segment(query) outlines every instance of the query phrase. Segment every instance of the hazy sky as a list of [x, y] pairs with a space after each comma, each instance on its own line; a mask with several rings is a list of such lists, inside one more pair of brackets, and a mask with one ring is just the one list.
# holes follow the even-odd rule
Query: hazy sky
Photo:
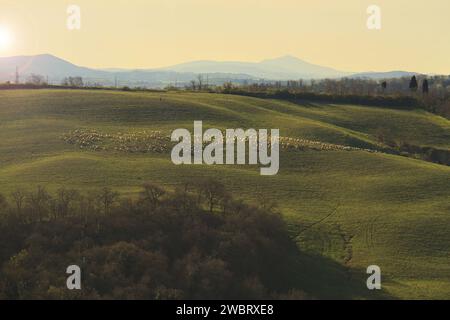
[[[7, 29], [12, 36], [12, 42], [0, 48], [0, 56], [51, 53], [79, 65], [97, 67], [151, 68], [199, 59], [256, 61], [288, 54], [293, 55], [308, 61], [346, 71], [367, 71], [408, 70], [421, 72], [450, 74], [450, 0], [341, 0], [337, 1], [323, 0], [89, 0], [0, 0], [0, 28]], [[69, 31], [66, 26], [67, 6], [76, 3], [81, 9], [81, 31]], [[368, 16], [367, 7], [372, 4], [380, 5], [382, 12], [382, 27], [380, 31], [368, 30], [366, 23]]]

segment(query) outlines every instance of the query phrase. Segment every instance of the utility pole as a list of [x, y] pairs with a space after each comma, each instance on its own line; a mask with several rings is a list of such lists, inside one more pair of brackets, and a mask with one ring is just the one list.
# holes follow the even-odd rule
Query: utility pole
[[17, 65], [16, 67], [15, 80], [15, 84], [19, 84], [19, 73]]

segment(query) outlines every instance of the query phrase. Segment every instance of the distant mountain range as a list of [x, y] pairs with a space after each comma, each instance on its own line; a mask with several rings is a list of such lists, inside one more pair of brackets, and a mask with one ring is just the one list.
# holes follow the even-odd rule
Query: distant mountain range
[[221, 84], [227, 81], [242, 83], [246, 81], [311, 79], [338, 78], [346, 77], [351, 78], [385, 79], [403, 77], [409, 77], [417, 73], [401, 71], [353, 73], [340, 71], [330, 68], [309, 63], [292, 56], [286, 56], [254, 63], [250, 62], [233, 62], [197, 61], [185, 63], [163, 68], [134, 70], [113, 68], [101, 70], [78, 66], [57, 57], [48, 54], [31, 56], [20, 56], [0, 58], [0, 82], [10, 81], [14, 82], [15, 78], [16, 66], [19, 71], [20, 82], [24, 82], [31, 74], [38, 74], [48, 78], [50, 83], [59, 83], [67, 76], [78, 76], [83, 77], [84, 81], [91, 84], [112, 85], [116, 84], [123, 86], [163, 87], [169, 84], [182, 86], [197, 78], [200, 73], [212, 84]]
[[330, 68], [312, 64], [291, 56], [286, 56], [275, 59], [265, 60], [257, 63], [247, 62], [227, 62], [205, 61], [198, 61], [181, 64], [169, 67], [163, 69], [179, 72], [206, 73], [235, 73], [246, 74], [254, 78], [276, 80], [310, 79], [327, 78], [336, 78], [348, 75], [350, 74]]

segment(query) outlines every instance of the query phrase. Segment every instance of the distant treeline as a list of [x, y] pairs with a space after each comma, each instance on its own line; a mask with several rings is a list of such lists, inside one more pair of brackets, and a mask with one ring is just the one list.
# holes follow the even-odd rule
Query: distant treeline
[[[151, 183], [144, 184], [138, 198], [123, 198], [107, 187], [85, 195], [74, 189], [61, 188], [51, 195], [43, 186], [27, 193], [19, 188], [6, 197], [0, 195], [0, 299], [253, 299], [280, 298], [303, 299], [309, 296], [303, 292], [298, 275], [305, 271], [299, 249], [289, 236], [286, 225], [279, 214], [274, 213], [272, 204], [262, 200], [257, 208], [232, 198], [223, 185], [213, 180], [201, 180], [183, 185], [171, 192]], [[75, 264], [82, 268], [82, 290], [69, 291], [66, 287], [66, 267]]]
[[4, 84], [0, 84], [0, 90], [11, 90], [18, 89], [16, 90], [33, 89], [72, 89], [97, 90], [116, 91], [120, 90], [121, 91], [134, 91], [157, 92], [165, 92], [165, 90], [152, 89], [142, 88], [138, 88], [122, 87], [118, 88], [114, 87], [98, 86], [93, 86], [85, 85], [81, 86], [69, 85], [56, 85], [43, 83], [41, 84], [34, 84], [30, 83], [22, 84], [2, 83]]
[[271, 98], [330, 103], [351, 103], [371, 106], [407, 109], [421, 108], [445, 117], [450, 118], [450, 76], [434, 76], [417, 75], [410, 77], [377, 80], [362, 78], [353, 78], [310, 80], [264, 81], [252, 81], [246, 84], [240, 84], [226, 83], [221, 86], [205, 86], [204, 81], [199, 80], [185, 89], [192, 91], [202, 91], [244, 95], [263, 98]]
[[246, 90], [239, 88], [235, 88], [231, 89], [224, 89], [221, 93], [230, 94], [235, 94], [259, 98], [274, 99], [279, 99], [290, 100], [296, 102], [303, 102], [305, 101], [327, 103], [348, 104], [356, 104], [383, 107], [406, 109], [424, 108], [424, 103], [415, 97], [405, 96], [378, 96], [356, 95], [334, 95], [325, 93], [299, 92], [291, 91], [287, 89], [275, 90], [270, 90], [259, 92], [246, 91]]
[[216, 92], [271, 98], [312, 101], [328, 103], [351, 103], [371, 106], [407, 109], [421, 108], [445, 117], [450, 118], [450, 76], [438, 76], [428, 77], [421, 75], [417, 76], [382, 80], [360, 79], [330, 79], [305, 81], [301, 80], [295, 81], [282, 81], [254, 83], [238, 86], [228, 83], [220, 87], [215, 88]]

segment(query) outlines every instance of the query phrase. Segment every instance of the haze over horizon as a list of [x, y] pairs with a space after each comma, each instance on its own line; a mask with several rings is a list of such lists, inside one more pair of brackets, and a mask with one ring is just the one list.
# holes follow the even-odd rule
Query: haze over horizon
[[[171, 67], [186, 64], [198, 62], [213, 62], [224, 63], [231, 62], [258, 63], [269, 60], [274, 60], [288, 58], [292, 58], [304, 61], [305, 62], [314, 64], [314, 62], [308, 61], [294, 55], [290, 54], [286, 54], [279, 56], [269, 57], [257, 60], [220, 60], [211, 58], [207, 59], [192, 60], [182, 61], [178, 63], [167, 65], [162, 65], [154, 67], [143, 66], [139, 67], [132, 68], [124, 67], [120, 65], [113, 65], [102, 67], [97, 67], [89, 65], [85, 65], [77, 63], [65, 57], [54, 54], [50, 52], [40, 52], [42, 53], [30, 54], [4, 55], [0, 55], [0, 58], [11, 58], [25, 56], [23, 57], [44, 56], [52, 56], [61, 59], [78, 66], [83, 67], [94, 69], [103, 70], [114, 69], [121, 70], [119, 69], [128, 70], [154, 70], [170, 68]], [[374, 71], [373, 69], [368, 71]], [[332, 68], [332, 66], [329, 67]]]
[[81, 31], [69, 31], [66, 27], [68, 3], [55, 0], [31, 1], [2, 0], [2, 10], [0, 14], [0, 25], [9, 30], [12, 35], [11, 45], [0, 50], [0, 57], [49, 53], [78, 65], [99, 69], [107, 68], [148, 69], [161, 68], [187, 62], [203, 60], [259, 62], [263, 60], [287, 55], [291, 55], [311, 63], [349, 72], [355, 72], [403, 70], [435, 74], [450, 74], [448, 59], [450, 52], [450, 42], [446, 33], [450, 28], [450, 21], [446, 16], [450, 9], [450, 2], [445, 0], [428, 0], [426, 7], [403, 0], [394, 1], [376, 0], [382, 11], [382, 29], [378, 31], [366, 29], [367, 8], [374, 1], [362, 0], [348, 0], [343, 3], [333, 3], [323, 0], [313, 2], [288, 0], [274, 1], [262, 0], [230, 1], [180, 0], [124, 1], [115, 2], [78, 0], [73, 2], [81, 7]]

